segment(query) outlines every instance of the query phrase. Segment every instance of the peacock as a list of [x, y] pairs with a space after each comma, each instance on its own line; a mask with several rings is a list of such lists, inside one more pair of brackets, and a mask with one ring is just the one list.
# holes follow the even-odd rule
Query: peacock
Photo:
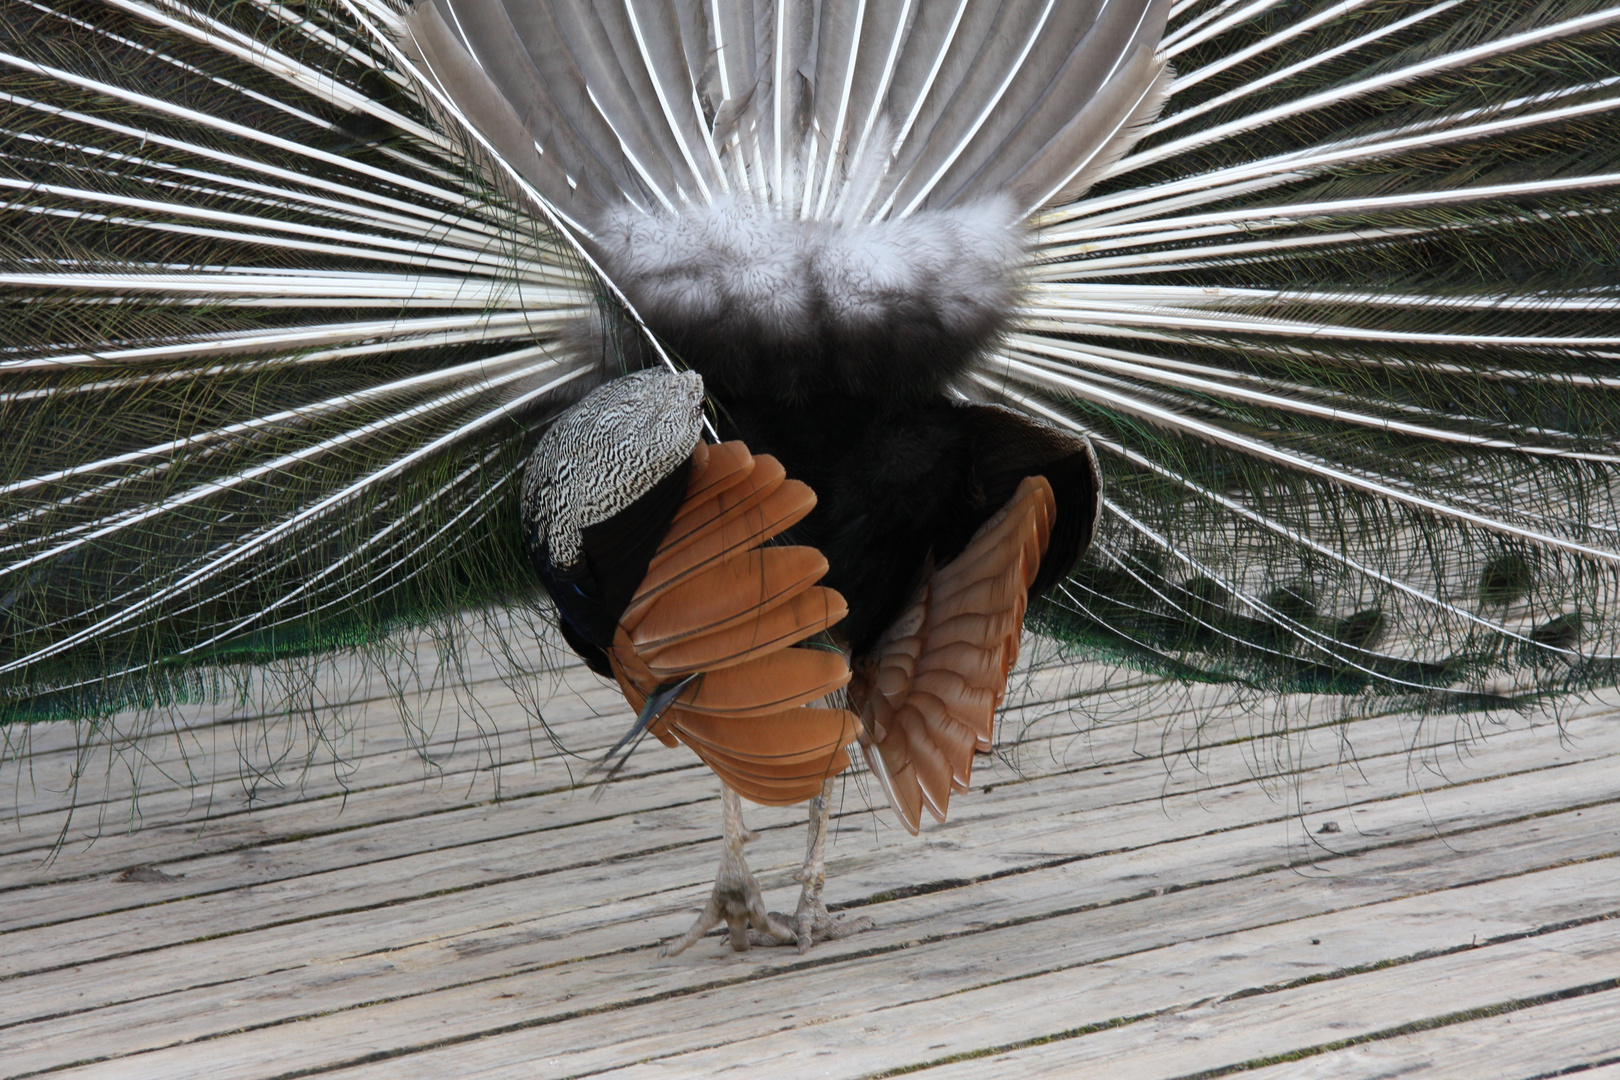
[[[1610, 0], [394, 0], [5, 0], [0, 28], [0, 433], [0, 730], [173, 702], [233, 703], [266, 664], [294, 697], [339, 653], [384, 660], [406, 636], [435, 630], [452, 666], [466, 613], [530, 612], [626, 697], [637, 719], [603, 767], [610, 772], [645, 735], [690, 748], [723, 780], [724, 846], [713, 896], [675, 953], [724, 922], [733, 944], [811, 945], [870, 925], [831, 917], [822, 898], [831, 785], [858, 750], [899, 822], [914, 833], [969, 787], [1027, 628], [1082, 658], [1269, 695], [1314, 693], [1432, 713], [1527, 709], [1620, 684], [1620, 3]], [[811, 807], [802, 897], [792, 916], [767, 911], [743, 857], [742, 800]]]

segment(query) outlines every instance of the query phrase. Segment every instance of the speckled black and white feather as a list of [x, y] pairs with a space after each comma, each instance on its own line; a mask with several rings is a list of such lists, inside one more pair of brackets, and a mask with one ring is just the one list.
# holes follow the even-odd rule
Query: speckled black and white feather
[[635, 503], [690, 457], [703, 428], [704, 384], [698, 373], [649, 369], [601, 385], [562, 415], [543, 435], [527, 465], [522, 498], [524, 528], [530, 551], [543, 551], [550, 564], [559, 569], [574, 568], [582, 554], [584, 529], [603, 523]]

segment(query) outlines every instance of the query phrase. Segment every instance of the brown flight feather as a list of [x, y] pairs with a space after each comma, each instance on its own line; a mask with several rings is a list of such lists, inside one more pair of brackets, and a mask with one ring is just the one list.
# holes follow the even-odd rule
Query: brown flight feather
[[1006, 506], [982, 526], [962, 553], [928, 575], [908, 611], [894, 625], [852, 687], [851, 698], [862, 709], [862, 749], [906, 826], [915, 833], [924, 808], [943, 821], [952, 790], [964, 791], [969, 783], [974, 753], [991, 747], [995, 712], [1005, 691], [1008, 674], [1016, 659], [1025, 604], [1050, 538], [1056, 503], [1050, 483], [1042, 476], [1025, 477]]
[[740, 441], [700, 447], [694, 452], [687, 493], [621, 620], [607, 657], [629, 704], [639, 711], [655, 688], [695, 673], [699, 676], [648, 729], [667, 745], [684, 742], [734, 790], [753, 801], [775, 805], [799, 803], [820, 793], [823, 781], [850, 765], [845, 746], [856, 739], [860, 724], [852, 712], [807, 704], [847, 685], [851, 674], [843, 654], [833, 649], [794, 646], [843, 619], [848, 609], [840, 593], [815, 584], [828, 572], [825, 558], [812, 547], [763, 545], [805, 517], [815, 506], [815, 495], [807, 485], [787, 479], [780, 463], [770, 455], [753, 456]]

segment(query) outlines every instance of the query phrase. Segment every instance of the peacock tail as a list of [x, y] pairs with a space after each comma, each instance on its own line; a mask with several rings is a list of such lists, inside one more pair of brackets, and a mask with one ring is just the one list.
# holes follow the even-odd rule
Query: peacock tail
[[241, 664], [384, 642], [393, 631], [532, 592], [513, 500], [526, 446], [588, 369], [556, 348], [560, 325], [594, 306], [598, 287], [564, 236], [499, 192], [476, 163], [478, 148], [434, 116], [387, 31], [400, 17], [385, 7], [10, 5], [4, 25], [5, 351], [0, 423], [4, 428], [0, 678], [9, 719], [90, 714], [235, 690]]
[[[1029, 612], [1069, 655], [1258, 691], [1390, 696], [1424, 709], [1512, 707], [1618, 682], [1620, 307], [1620, 5], [1610, 0], [1136, 0], [732, 2], [426, 0], [413, 9], [389, 0], [0, 0], [0, 283], [0, 567], [0, 723], [103, 715], [138, 704], [236, 695], [259, 663], [303, 663], [357, 648], [384, 657], [406, 633], [449, 626], [464, 612], [545, 612], [518, 529], [522, 465], [551, 420], [601, 381], [639, 364], [685, 365], [661, 318], [703, 319], [703, 287], [733, 288], [714, 238], [747, 233], [737, 250], [836, 250], [843, 236], [891, 271], [940, 281], [956, 311], [1005, 304], [952, 388], [1089, 439], [1103, 464], [1106, 509], [1088, 556]], [[963, 266], [1014, 259], [1018, 289], [987, 300]]]

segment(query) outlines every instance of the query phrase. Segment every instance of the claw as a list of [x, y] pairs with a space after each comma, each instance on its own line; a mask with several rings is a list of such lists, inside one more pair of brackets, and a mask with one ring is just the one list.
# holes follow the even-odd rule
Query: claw
[[813, 900], [808, 900], [802, 897], [794, 918], [795, 935], [798, 951], [803, 955], [813, 943], [842, 939], [873, 928], [875, 924], [871, 917], [862, 916], [852, 919], [842, 916], [835, 918], [831, 915], [818, 897]]

